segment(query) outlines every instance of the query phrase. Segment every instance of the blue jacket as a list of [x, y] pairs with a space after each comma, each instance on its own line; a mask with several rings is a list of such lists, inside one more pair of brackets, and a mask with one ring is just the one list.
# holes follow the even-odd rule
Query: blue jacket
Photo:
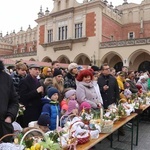
[[42, 103], [43, 105], [42, 110], [42, 114], [48, 114], [50, 117], [50, 130], [55, 130], [56, 129], [56, 125], [57, 115], [60, 116], [60, 106], [58, 101], [54, 101], [49, 99], [48, 97], [44, 97], [43, 99], [42, 97]]

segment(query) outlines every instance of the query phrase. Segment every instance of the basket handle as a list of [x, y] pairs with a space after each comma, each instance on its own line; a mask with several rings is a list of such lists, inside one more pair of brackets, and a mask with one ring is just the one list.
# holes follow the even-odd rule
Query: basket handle
[[43, 137], [45, 137], [44, 133], [42, 131], [38, 129], [32, 129], [28, 131], [23, 135], [23, 136], [20, 142], [20, 145], [24, 144], [23, 143], [23, 141], [28, 134], [34, 131], [36, 131], [42, 134]]
[[12, 133], [11, 134], [7, 134], [5, 135], [0, 138], [0, 142], [5, 138], [11, 136], [15, 136], [17, 134]]
[[65, 114], [61, 116], [60, 121], [60, 127], [63, 127], [61, 126], [62, 124], [62, 120], [65, 116], [66, 117], [66, 121], [67, 121], [71, 118], [70, 117], [74, 116], [78, 116], [74, 114], [67, 115]]

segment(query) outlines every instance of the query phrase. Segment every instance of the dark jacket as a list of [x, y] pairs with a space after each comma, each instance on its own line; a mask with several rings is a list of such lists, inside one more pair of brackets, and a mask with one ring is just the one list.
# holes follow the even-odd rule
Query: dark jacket
[[51, 100], [46, 98], [42, 98], [42, 102], [43, 106], [42, 109], [42, 114], [48, 114], [50, 118], [49, 117], [50, 121], [50, 130], [55, 130], [56, 129], [57, 115], [60, 116], [60, 106], [58, 102], [54, 101]]
[[76, 89], [76, 85], [75, 76], [74, 76], [68, 72], [65, 77], [64, 80], [64, 88], [72, 88]]
[[9, 116], [13, 119], [11, 120], [14, 121], [16, 117], [18, 110], [19, 106], [18, 101], [18, 97], [14, 87], [13, 82], [11, 78], [8, 74], [4, 72], [0, 72], [0, 117], [3, 121], [7, 116]]
[[[11, 133], [13, 132], [13, 128], [11, 123], [7, 123], [4, 121], [8, 116], [11, 117], [12, 121], [14, 121], [16, 117], [18, 110], [19, 106], [18, 101], [18, 97], [14, 87], [13, 82], [11, 78], [8, 74], [4, 72], [0, 72], [0, 137], [5, 136], [3, 135]], [[8, 138], [4, 140], [9, 142], [10, 138]]]
[[31, 75], [28, 75], [26, 78], [20, 81], [19, 87], [20, 103], [24, 105], [26, 109], [24, 112], [24, 125], [25, 127], [29, 125], [27, 124], [32, 121], [38, 120], [38, 119], [40, 115], [42, 106], [41, 102], [42, 94], [37, 92], [37, 88], [41, 86], [38, 80], [33, 79]]
[[[104, 108], [107, 109], [110, 104], [117, 103], [120, 97], [119, 96], [119, 89], [118, 84], [116, 78], [112, 77], [114, 76], [109, 75], [107, 76], [101, 75], [98, 79], [98, 83], [100, 90], [103, 101]], [[108, 85], [109, 86], [108, 90], [104, 91], [103, 88], [104, 85]]]

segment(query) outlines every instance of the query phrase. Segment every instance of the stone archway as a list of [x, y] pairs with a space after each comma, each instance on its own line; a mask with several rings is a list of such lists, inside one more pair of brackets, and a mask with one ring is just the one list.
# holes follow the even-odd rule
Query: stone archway
[[90, 65], [91, 63], [90, 59], [89, 58], [86, 54], [80, 53], [82, 54], [77, 55], [75, 59], [74, 58], [74, 62], [75, 62], [80, 65]]
[[37, 61], [33, 58], [32, 58], [30, 59], [28, 60], [30, 61]]
[[129, 63], [130, 61], [129, 65], [129, 69], [132, 70], [136, 70], [134, 71], [138, 70], [142, 70], [140, 71], [144, 70], [143, 71], [147, 68], [150, 68], [148, 67], [147, 66], [147, 65], [150, 59], [150, 55], [148, 51], [144, 50], [139, 50], [135, 51], [129, 58], [130, 58], [129, 61], [130, 59]]
[[70, 64], [70, 61], [67, 56], [63, 55], [60, 56], [56, 59], [61, 63], [68, 64]]
[[139, 73], [141, 71], [146, 72], [144, 71], [149, 71], [150, 73], [150, 61], [145, 61], [143, 62], [139, 65], [138, 69]]
[[47, 56], [43, 58], [42, 61], [43, 62], [52, 62], [52, 60]]
[[123, 59], [118, 53], [114, 52], [110, 51], [112, 52], [110, 52], [105, 55], [104, 56], [101, 61], [102, 65], [104, 63], [109, 63], [107, 64], [111, 67], [115, 67], [116, 71], [120, 71], [120, 69], [123, 65], [122, 59], [123, 61]]

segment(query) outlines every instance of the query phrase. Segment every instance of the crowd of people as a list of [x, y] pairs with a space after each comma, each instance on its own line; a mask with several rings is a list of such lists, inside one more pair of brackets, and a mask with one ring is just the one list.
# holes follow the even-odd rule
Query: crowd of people
[[[38, 125], [44, 132], [48, 130], [55, 130], [61, 117], [61, 116], [73, 114], [78, 115], [81, 111], [81, 105], [85, 110], [87, 106], [88, 107], [98, 110], [102, 107], [106, 109], [113, 103], [118, 103], [119, 99], [124, 98], [128, 98], [134, 93], [147, 92], [150, 88], [150, 80], [148, 72], [140, 72], [129, 70], [125, 65], [118, 73], [114, 68], [110, 68], [110, 66], [106, 63], [102, 64], [101, 67], [95, 66], [89, 66], [85, 68], [75, 63], [70, 63], [67, 68], [61, 68], [58, 61], [53, 61], [51, 67], [46, 66], [42, 68], [35, 64], [28, 65], [20, 61], [16, 63], [15, 69], [10, 73], [6, 73], [2, 61], [0, 61], [0, 70], [1, 82], [0, 89], [1, 93], [0, 95], [1, 99], [0, 112], [0, 121], [4, 123], [8, 123], [9, 125], [16, 120], [20, 124], [22, 128], [28, 127], [31, 122], [36, 121]], [[19, 105], [23, 105], [25, 108], [23, 115], [17, 116]], [[0, 124], [0, 137], [13, 130], [11, 125], [11, 131], [6, 132], [7, 129], [4, 130], [3, 126]]]

